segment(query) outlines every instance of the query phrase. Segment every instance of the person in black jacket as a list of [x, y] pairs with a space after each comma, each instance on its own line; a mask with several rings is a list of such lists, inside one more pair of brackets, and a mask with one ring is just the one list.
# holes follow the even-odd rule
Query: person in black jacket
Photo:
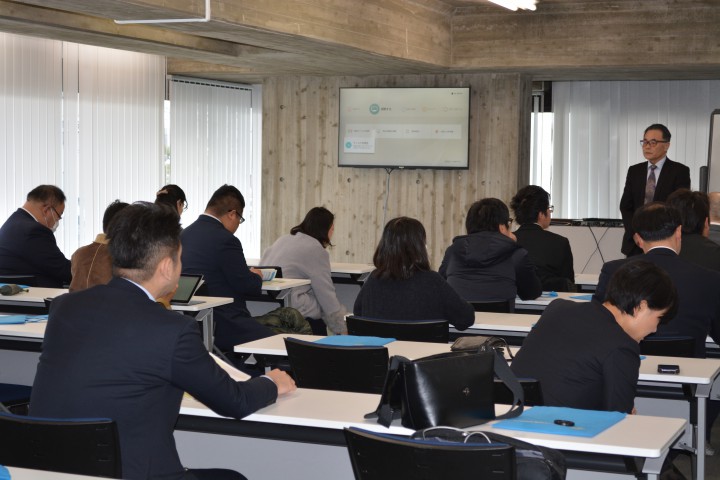
[[535, 265], [537, 274], [541, 281], [543, 290], [554, 291], [572, 292], [577, 291], [574, 278], [573, 257], [570, 244], [567, 238], [547, 230], [550, 225], [553, 208], [549, 202], [550, 194], [541, 187], [534, 185], [529, 185], [519, 190], [511, 202], [511, 207], [515, 213], [516, 221], [521, 225], [514, 233], [517, 239], [518, 244], [528, 251], [531, 262]]
[[458, 330], [464, 330], [474, 323], [474, 308], [458, 295], [437, 272], [431, 271], [426, 246], [426, 233], [424, 227], [418, 220], [406, 217], [391, 219], [385, 226], [382, 237], [375, 252], [373, 259], [376, 268], [364, 284], [354, 304], [354, 314], [373, 318], [399, 320], [422, 320], [445, 319]]
[[487, 198], [476, 202], [470, 207], [466, 219], [466, 228], [467, 234], [456, 237], [445, 253], [439, 272], [458, 293], [461, 297], [470, 302], [490, 302], [509, 301], [512, 311], [516, 295], [525, 300], [537, 298], [542, 294], [541, 283], [529, 258], [527, 250], [518, 245], [510, 227], [509, 209], [501, 200], [494, 198]]
[[236, 382], [216, 364], [205, 348], [195, 319], [166, 309], [154, 301], [176, 287], [181, 270], [180, 225], [175, 211], [149, 203], [130, 205], [117, 214], [108, 232], [115, 276], [109, 283], [54, 298], [50, 308], [49, 319], [30, 402], [30, 415], [55, 418], [109, 418], [117, 423], [121, 454], [123, 478], [134, 479], [198, 480], [245, 479], [240, 473], [224, 470], [185, 471], [178, 456], [173, 435], [184, 391], [188, 393], [221, 415], [241, 418], [275, 402], [278, 395], [295, 390], [294, 381], [284, 372], [276, 370], [244, 382]]
[[539, 379], [545, 405], [594, 410], [633, 412], [640, 365], [639, 342], [658, 328], [658, 324], [670, 320], [676, 311], [677, 294], [670, 277], [657, 266], [642, 259], [622, 265], [610, 281], [604, 302], [576, 302], [560, 299], [551, 302], [523, 343], [510, 367], [517, 376]]

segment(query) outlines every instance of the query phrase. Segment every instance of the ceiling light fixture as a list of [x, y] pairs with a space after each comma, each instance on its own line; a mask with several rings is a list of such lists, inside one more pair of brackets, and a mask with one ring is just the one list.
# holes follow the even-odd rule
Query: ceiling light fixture
[[487, 0], [489, 1], [503, 7], [513, 11], [517, 11], [519, 9], [536, 11], [536, 0]]

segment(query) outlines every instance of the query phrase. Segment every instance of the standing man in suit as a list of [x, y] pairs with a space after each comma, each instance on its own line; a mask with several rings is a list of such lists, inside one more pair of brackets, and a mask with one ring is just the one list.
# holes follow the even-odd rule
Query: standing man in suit
[[295, 390], [294, 381], [284, 372], [277, 370], [245, 382], [235, 382], [212, 359], [203, 344], [195, 319], [165, 309], [154, 300], [176, 288], [181, 269], [180, 225], [175, 211], [148, 203], [138, 203], [127, 207], [117, 214], [109, 229], [110, 247], [115, 277], [108, 283], [55, 298], [52, 303], [41, 355], [33, 387], [30, 408], [31, 415], [55, 418], [109, 418], [117, 422], [122, 463], [122, 476], [129, 479], [220, 480], [246, 478], [235, 472], [224, 470], [184, 470], [176, 451], [173, 433], [184, 391], [188, 393], [221, 415], [241, 418], [275, 402], [278, 395]]
[[[215, 329], [215, 345], [224, 352], [232, 352], [234, 345], [270, 336], [282, 332], [312, 334], [309, 323], [295, 309], [283, 308], [276, 310], [279, 315], [271, 319], [267, 315], [256, 319], [251, 316], [246, 304], [247, 296], [261, 296], [262, 274], [258, 269], [248, 267], [241, 243], [234, 234], [244, 221], [243, 214], [245, 203], [244, 198], [236, 186], [224, 185], [214, 192], [203, 214], [182, 232], [183, 251], [182, 255], [183, 273], [203, 274], [208, 296], [231, 297], [235, 302], [214, 308]], [[279, 318], [290, 324], [282, 326], [267, 322]]]
[[554, 291], [573, 292], [577, 290], [574, 280], [573, 256], [568, 239], [560, 235], [548, 231], [551, 221], [551, 216], [553, 209], [549, 202], [550, 194], [541, 187], [533, 185], [529, 185], [518, 191], [511, 201], [511, 207], [515, 213], [515, 219], [521, 226], [514, 232], [517, 239], [517, 243], [528, 251], [530, 261], [536, 266], [536, 272], [542, 283], [542, 289], [546, 291]]
[[41, 287], [60, 288], [71, 281], [71, 264], [58, 247], [54, 234], [64, 213], [66, 196], [60, 188], [52, 185], [40, 185], [28, 193], [25, 204], [11, 215], [0, 229], [0, 274], [13, 275], [35, 275], [35, 286]]
[[680, 212], [675, 208], [660, 202], [654, 202], [641, 207], [636, 213], [633, 219], [635, 240], [645, 253], [643, 256], [606, 262], [602, 269], [594, 298], [601, 302], [605, 300], [608, 283], [613, 274], [620, 266], [638, 259], [647, 260], [657, 265], [667, 272], [677, 288], [679, 303], [677, 315], [669, 324], [658, 327], [658, 335], [675, 335], [690, 336], [695, 339], [694, 355], [698, 358], [705, 358], [705, 341], [709, 333], [716, 342], [720, 339], [720, 273], [698, 266], [683, 259], [679, 254], [683, 246], [682, 227]]
[[620, 209], [625, 229], [621, 251], [627, 256], [638, 255], [643, 252], [633, 241], [632, 219], [635, 211], [643, 205], [655, 201], [665, 201], [672, 192], [680, 188], [690, 188], [690, 172], [688, 167], [677, 162], [670, 160], [666, 155], [670, 145], [671, 135], [667, 127], [661, 124], [653, 124], [645, 129], [643, 140], [641, 140], [643, 155], [647, 161], [633, 165], [628, 170], [623, 194], [620, 203]]
[[710, 215], [709, 235], [709, 239], [718, 244], [720, 244], [720, 192], [712, 192], [708, 194], [709, 201]]

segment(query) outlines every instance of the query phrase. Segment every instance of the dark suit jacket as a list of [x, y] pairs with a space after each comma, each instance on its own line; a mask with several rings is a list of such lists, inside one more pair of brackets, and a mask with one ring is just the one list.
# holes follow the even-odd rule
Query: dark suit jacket
[[573, 258], [571, 249], [568, 239], [560, 235], [545, 230], [539, 225], [533, 223], [521, 225], [515, 232], [517, 243], [528, 251], [530, 261], [535, 265], [537, 274], [541, 281], [543, 291], [576, 291], [574, 280]]
[[249, 270], [244, 255], [241, 242], [216, 219], [207, 215], [200, 215], [198, 219], [182, 231], [181, 237], [182, 243], [182, 273], [203, 274], [205, 293], [210, 296], [234, 298], [234, 303], [214, 308], [214, 318], [216, 326], [215, 344], [224, 351], [231, 351], [234, 345], [274, 335], [271, 330], [252, 319], [246, 304], [245, 296], [261, 294], [262, 279]]
[[687, 234], [683, 233], [680, 253], [680, 257], [694, 264], [716, 271], [720, 271], [720, 246], [708, 238], [696, 233]]
[[720, 225], [716, 224], [710, 224], [710, 229], [709, 236], [710, 240], [720, 245]]
[[260, 377], [241, 383], [235, 382], [217, 366], [204, 348], [196, 320], [166, 309], [152, 300], [136, 285], [124, 279], [115, 278], [109, 283], [59, 297], [53, 301], [31, 398], [30, 415], [58, 418], [112, 418], [118, 425], [124, 478], [137, 479], [157, 478], [182, 479], [183, 470], [176, 451], [173, 433], [183, 393], [187, 392], [221, 415], [240, 418], [274, 402], [277, 396], [277, 389], [272, 381]]
[[596, 302], [579, 303], [560, 299], [551, 302], [526, 338], [511, 365], [513, 372], [518, 376], [536, 378], [540, 381], [545, 405], [585, 409], [630, 412], [633, 408], [640, 366], [639, 345], [619, 325], [608, 310]]
[[[635, 211], [644, 204], [645, 190], [647, 179], [647, 170], [648, 162], [644, 161], [629, 167], [626, 178], [626, 182], [620, 204], [620, 209], [625, 229], [621, 250], [624, 255], [639, 254], [643, 253], [635, 244], [633, 239], [632, 220]], [[655, 201], [665, 201], [670, 194], [679, 188], [690, 188], [690, 172], [687, 166], [667, 158], [656, 183], [655, 193], [653, 199]]]
[[641, 259], [647, 260], [659, 266], [668, 273], [676, 287], [679, 299], [679, 306], [677, 314], [668, 324], [659, 326], [657, 334], [692, 336], [695, 340], [695, 357], [705, 358], [705, 340], [709, 333], [717, 343], [720, 324], [720, 273], [700, 267], [684, 260], [669, 248], [655, 248], [644, 255], [608, 262], [603, 266], [594, 298], [604, 302], [609, 280], [614, 272], [626, 262]]
[[44, 225], [38, 222], [26, 211], [20, 208], [12, 214], [0, 229], [0, 274], [30, 274], [36, 277], [36, 286], [43, 287], [60, 288], [69, 283], [71, 279], [70, 262], [58, 248], [53, 232]]

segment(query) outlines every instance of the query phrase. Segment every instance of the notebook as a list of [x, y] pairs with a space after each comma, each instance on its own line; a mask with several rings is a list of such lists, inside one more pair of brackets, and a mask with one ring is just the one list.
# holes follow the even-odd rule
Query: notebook
[[203, 301], [194, 301], [191, 299], [203, 282], [203, 275], [199, 274], [181, 274], [181, 275], [178, 281], [178, 287], [170, 303], [177, 305], [193, 305], [201, 303]]

